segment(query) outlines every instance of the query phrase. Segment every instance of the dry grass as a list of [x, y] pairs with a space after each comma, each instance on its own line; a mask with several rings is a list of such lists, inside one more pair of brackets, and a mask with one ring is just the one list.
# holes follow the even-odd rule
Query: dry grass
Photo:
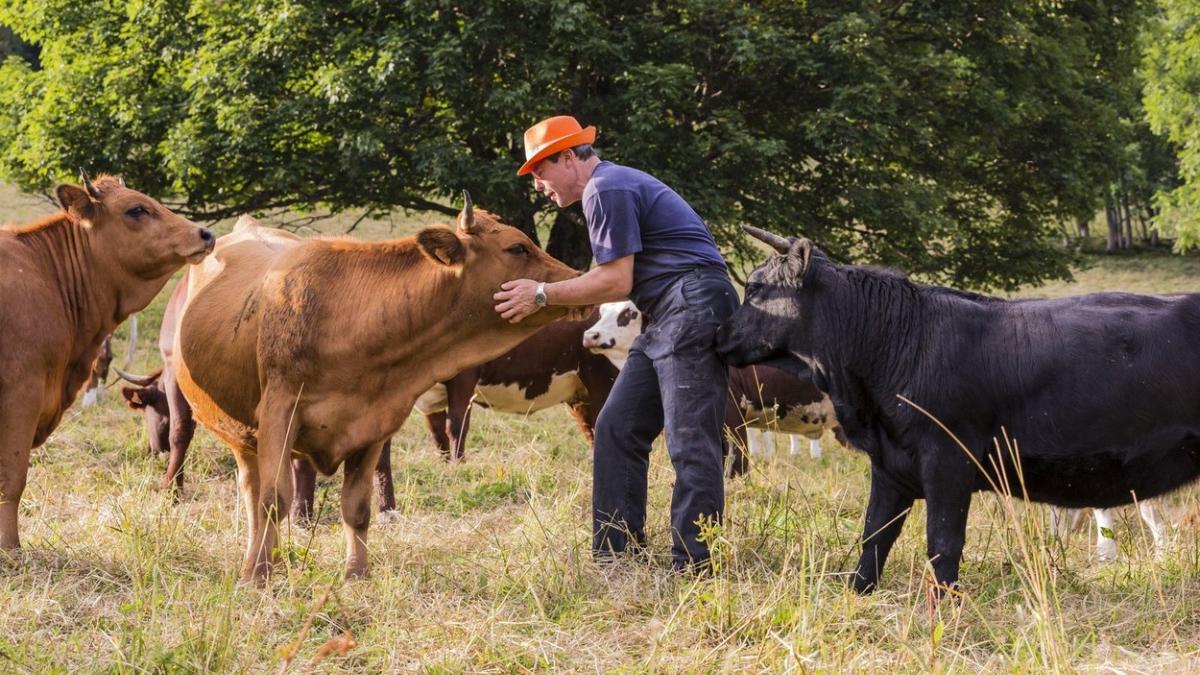
[[[966, 598], [931, 611], [927, 603], [923, 505], [919, 502], [894, 551], [879, 593], [861, 598], [844, 589], [843, 576], [854, 565], [868, 487], [866, 459], [828, 442], [822, 460], [776, 454], [756, 462], [749, 476], [729, 483], [727, 526], [715, 535], [721, 573], [704, 580], [674, 577], [667, 569], [667, 507], [673, 474], [661, 447], [652, 460], [649, 542], [658, 559], [600, 567], [589, 559], [590, 477], [588, 450], [564, 409], [522, 418], [475, 410], [466, 463], [443, 465], [416, 417], [397, 435], [394, 465], [399, 515], [371, 528], [372, 579], [339, 585], [343, 546], [336, 508], [340, 479], [328, 479], [319, 486], [320, 521], [311, 531], [290, 529], [283, 544], [286, 562], [267, 589], [245, 588], [235, 582], [244, 534], [230, 453], [210, 436], [199, 432], [187, 465], [189, 485], [178, 505], [154, 489], [164, 462], [147, 456], [141, 423], [111, 394], [98, 408], [71, 408], [58, 432], [36, 453], [22, 510], [24, 549], [0, 560], [0, 671], [261, 672], [279, 669], [288, 647], [304, 634], [289, 668], [327, 672], [724, 671], [1070, 671], [1174, 672], [1200, 670], [1200, 540], [1192, 530], [1176, 531], [1166, 559], [1154, 561], [1149, 536], [1131, 509], [1117, 519], [1122, 561], [1102, 566], [1090, 562], [1086, 535], [1058, 543], [1046, 534], [1046, 510], [982, 494], [974, 502], [962, 575]], [[1164, 258], [1132, 271], [1129, 261], [1100, 259], [1075, 288], [1123, 287], [1144, 290], [1200, 290], [1196, 258]], [[138, 368], [156, 366], [153, 344], [165, 294], [143, 315]], [[357, 646], [313, 664], [326, 641], [349, 632]], [[1169, 519], [1199, 507], [1196, 495], [1186, 491], [1166, 500]], [[386, 236], [387, 222], [360, 225], [366, 236]]]

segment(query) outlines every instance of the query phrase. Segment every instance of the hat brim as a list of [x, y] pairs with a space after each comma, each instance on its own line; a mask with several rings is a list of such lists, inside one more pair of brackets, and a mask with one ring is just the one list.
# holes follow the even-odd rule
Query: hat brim
[[596, 134], [596, 127], [589, 126], [579, 131], [551, 142], [538, 149], [518, 170], [517, 175], [521, 176], [526, 175], [532, 171], [533, 167], [546, 158], [558, 152], [582, 144], [590, 144], [594, 142]]

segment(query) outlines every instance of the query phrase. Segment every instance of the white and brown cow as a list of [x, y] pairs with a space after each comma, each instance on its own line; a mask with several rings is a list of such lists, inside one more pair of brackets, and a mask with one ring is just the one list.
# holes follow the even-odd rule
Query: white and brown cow
[[[826, 430], [832, 430], [841, 439], [830, 401], [810, 382], [774, 368], [763, 366], [729, 369], [730, 396], [727, 402], [725, 427], [734, 440], [732, 474], [737, 475], [746, 471], [746, 458], [742, 448], [750, 454], [769, 453], [774, 447], [773, 431], [789, 434], [792, 455], [799, 452], [799, 435], [810, 439], [810, 455], [815, 458], [821, 455], [819, 440]], [[604, 354], [619, 367], [624, 364], [633, 341], [643, 330], [643, 315], [631, 301], [604, 303], [600, 308], [600, 318], [584, 334], [583, 345], [594, 352]], [[763, 431], [761, 447], [757, 442], [755, 430]]]
[[552, 323], [500, 357], [481, 365], [463, 370], [456, 377], [436, 385], [418, 399], [414, 408], [424, 414], [437, 446], [447, 460], [453, 458], [462, 459], [469, 425], [469, 409], [472, 401], [486, 408], [501, 412], [525, 415], [558, 405], [568, 405], [588, 443], [592, 442], [596, 419], [607, 398], [619, 369], [604, 355], [594, 353], [583, 346], [582, 337], [600, 314], [594, 312], [585, 320], [562, 320]]

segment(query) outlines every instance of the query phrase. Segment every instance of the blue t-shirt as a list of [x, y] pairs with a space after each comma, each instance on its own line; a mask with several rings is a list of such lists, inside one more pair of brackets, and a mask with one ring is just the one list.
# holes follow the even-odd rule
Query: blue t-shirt
[[697, 267], [709, 266], [725, 269], [725, 263], [708, 228], [696, 212], [671, 188], [647, 173], [603, 160], [596, 167], [583, 192], [582, 204], [588, 227], [593, 254], [598, 264], [604, 264], [625, 256], [634, 255], [633, 282], [630, 299], [643, 310], [653, 307], [670, 284], [682, 273]]

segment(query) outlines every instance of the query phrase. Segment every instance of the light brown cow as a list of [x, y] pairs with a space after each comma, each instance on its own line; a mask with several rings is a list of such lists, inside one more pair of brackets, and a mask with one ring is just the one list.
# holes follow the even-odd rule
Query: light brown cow
[[496, 358], [568, 310], [564, 307], [548, 308], [517, 324], [506, 323], [494, 310], [492, 296], [502, 282], [519, 277], [558, 282], [578, 273], [542, 252], [521, 232], [482, 212], [474, 215], [469, 202], [459, 217], [459, 229], [429, 228], [410, 238], [378, 243], [312, 239], [278, 247], [266, 239], [242, 238], [229, 245], [220, 242], [211, 264], [216, 274], [197, 268], [176, 338], [175, 371], [197, 418], [232, 447], [239, 466], [239, 481], [249, 524], [242, 580], [264, 581], [274, 563], [278, 523], [288, 513], [294, 485], [286, 460], [288, 450], [306, 457], [325, 475], [345, 464], [341, 506], [346, 539], [346, 576], [366, 576], [372, 473], [385, 441], [401, 427], [419, 394], [465, 368]]
[[101, 176], [94, 184], [83, 175], [83, 186], [59, 185], [56, 195], [64, 211], [25, 227], [0, 230], [0, 365], [0, 549], [19, 547], [18, 507], [26, 482], [31, 450], [46, 440], [89, 377], [102, 342], [123, 319], [146, 306], [182, 264], [200, 262], [213, 248], [214, 235], [144, 195], [125, 187], [119, 179]]

